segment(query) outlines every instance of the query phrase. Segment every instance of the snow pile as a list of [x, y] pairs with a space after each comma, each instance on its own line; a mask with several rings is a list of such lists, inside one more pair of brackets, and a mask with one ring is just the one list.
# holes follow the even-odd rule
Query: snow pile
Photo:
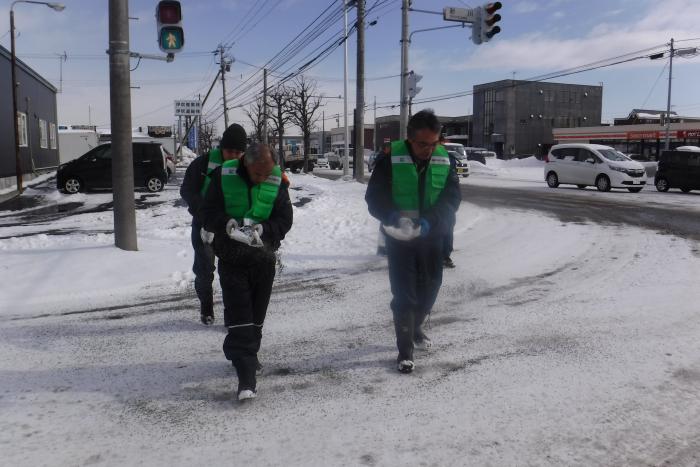
[[493, 158], [486, 159], [486, 164], [476, 161], [469, 161], [471, 174], [481, 176], [504, 178], [515, 180], [532, 181], [541, 181], [543, 177], [544, 162], [533, 157], [522, 159], [516, 159], [504, 160]]

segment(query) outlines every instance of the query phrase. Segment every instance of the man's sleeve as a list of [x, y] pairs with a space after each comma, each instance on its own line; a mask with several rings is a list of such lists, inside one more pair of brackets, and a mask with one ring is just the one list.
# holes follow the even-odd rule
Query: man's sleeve
[[193, 217], [197, 217], [203, 199], [200, 193], [201, 191], [203, 175], [202, 170], [202, 157], [198, 157], [190, 163], [186, 171], [179, 193], [188, 206], [188, 210]]
[[391, 185], [391, 158], [383, 154], [377, 158], [375, 168], [373, 171], [368, 184], [365, 197], [368, 207], [369, 213], [382, 223], [388, 224], [390, 218], [397, 208], [393, 200]]
[[211, 174], [211, 182], [208, 190], [201, 203], [198, 214], [206, 231], [224, 235], [226, 224], [231, 217], [226, 214], [223, 193], [221, 187], [221, 166]]
[[287, 184], [283, 182], [280, 187], [279, 192], [272, 209], [269, 219], [261, 223], [263, 230], [262, 240], [273, 245], [278, 245], [284, 238], [286, 234], [291, 228], [293, 221], [293, 212]]

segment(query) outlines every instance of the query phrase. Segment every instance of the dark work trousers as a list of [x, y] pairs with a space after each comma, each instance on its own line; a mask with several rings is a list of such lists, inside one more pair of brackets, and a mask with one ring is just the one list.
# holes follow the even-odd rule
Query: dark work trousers
[[225, 324], [229, 330], [222, 348], [227, 359], [231, 360], [237, 371], [239, 382], [239, 390], [246, 389], [256, 390], [255, 375], [257, 356], [261, 344], [262, 330], [275, 276], [275, 256], [271, 253], [261, 255], [261, 261], [254, 264], [241, 265], [219, 259], [219, 274], [223, 297]]
[[454, 235], [453, 228], [451, 228], [448, 233], [444, 235], [443, 239], [442, 258], [445, 259], [450, 258], [451, 254], [453, 250], [453, 245]]
[[391, 289], [393, 297], [391, 304], [395, 326], [397, 346], [399, 351], [398, 360], [413, 360], [414, 340], [421, 331], [421, 327], [435, 302], [442, 282], [443, 259], [442, 254], [442, 237], [430, 239], [419, 239], [409, 242], [401, 242], [388, 237], [386, 241]]
[[193, 221], [192, 225], [191, 240], [194, 251], [194, 261], [192, 270], [195, 275], [195, 290], [200, 302], [202, 313], [213, 314], [213, 291], [212, 284], [214, 279], [215, 263], [215, 258], [212, 246], [208, 244], [204, 244], [201, 238], [200, 232], [201, 226]]

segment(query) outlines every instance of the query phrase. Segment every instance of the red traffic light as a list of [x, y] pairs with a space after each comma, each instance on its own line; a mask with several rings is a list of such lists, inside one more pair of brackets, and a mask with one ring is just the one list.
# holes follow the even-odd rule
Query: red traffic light
[[501, 16], [498, 14], [496, 14], [484, 20], [484, 24], [485, 24], [490, 27], [491, 26], [492, 26], [496, 23], [501, 20]]
[[[502, 8], [502, 6], [501, 2], [493, 2], [495, 3], [490, 3], [483, 6], [485, 12], [490, 15], [494, 13], [496, 11]], [[500, 15], [499, 18], [500, 20]]]
[[180, 1], [164, 0], [158, 3], [156, 16], [159, 23], [164, 24], [177, 24], [181, 22], [182, 18]]

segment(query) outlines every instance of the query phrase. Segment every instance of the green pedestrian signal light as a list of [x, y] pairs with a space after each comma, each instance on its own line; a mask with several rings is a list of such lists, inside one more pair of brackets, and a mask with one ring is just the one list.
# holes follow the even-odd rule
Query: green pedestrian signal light
[[180, 52], [184, 46], [184, 31], [182, 27], [182, 15], [180, 2], [172, 0], [163, 0], [158, 2], [156, 9], [156, 14], [159, 46], [162, 51], [170, 54]]

